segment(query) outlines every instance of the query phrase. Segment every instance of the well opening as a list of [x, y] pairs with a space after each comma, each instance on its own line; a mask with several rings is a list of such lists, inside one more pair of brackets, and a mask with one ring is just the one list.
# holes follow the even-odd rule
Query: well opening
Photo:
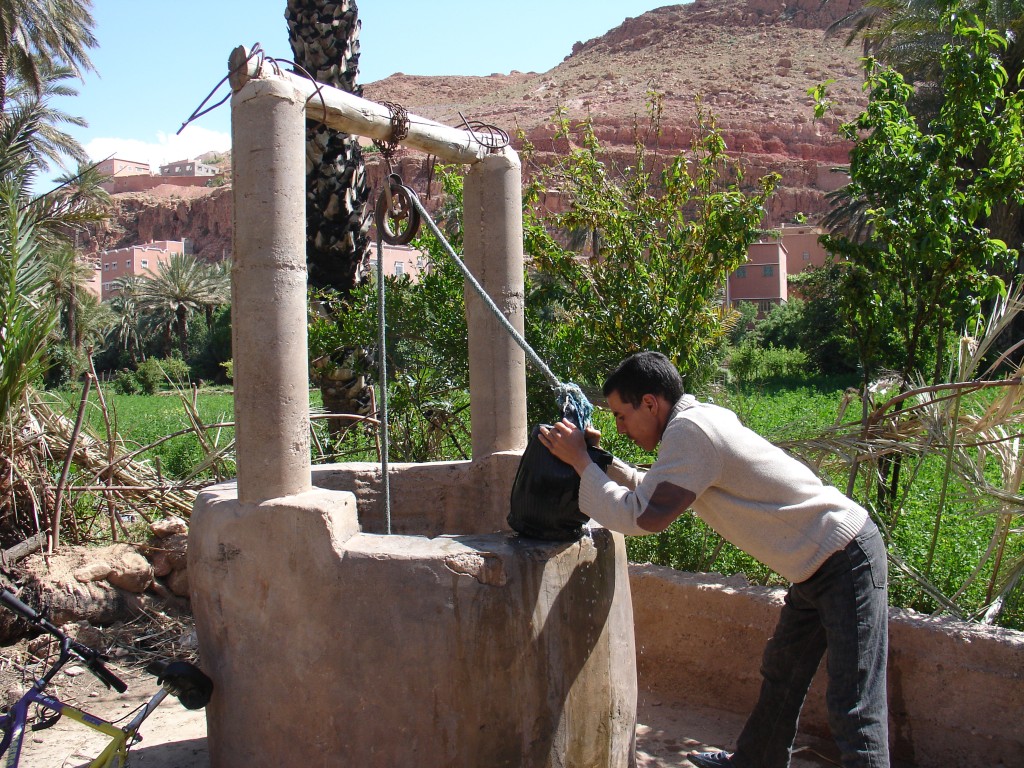
[[[308, 114], [349, 133], [388, 139], [389, 115], [383, 107], [264, 65], [237, 48], [231, 59], [235, 240], [232, 276], [238, 480], [203, 491], [193, 513], [188, 554], [192, 597], [204, 666], [215, 681], [216, 693], [207, 711], [211, 763], [215, 766], [313, 765], [524, 766], [632, 766], [636, 703], [635, 649], [623, 537], [598, 528], [572, 543], [547, 543], [518, 538], [504, 524], [512, 482], [526, 436], [524, 354], [476, 296], [467, 291], [473, 461], [389, 466], [390, 510], [385, 509], [381, 467], [370, 463], [310, 467], [305, 312], [304, 122]], [[470, 166], [465, 189], [465, 262], [514, 328], [523, 328], [521, 183], [519, 159], [511, 149], [481, 146], [471, 134], [414, 117], [406, 144]]]

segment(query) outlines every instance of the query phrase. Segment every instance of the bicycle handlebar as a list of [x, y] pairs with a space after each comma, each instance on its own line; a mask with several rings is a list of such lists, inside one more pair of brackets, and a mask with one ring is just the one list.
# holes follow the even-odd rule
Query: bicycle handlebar
[[38, 612], [23, 602], [12, 592], [6, 589], [0, 588], [0, 602], [33, 625], [57, 638], [61, 644], [61, 654], [62, 660], [57, 664], [62, 665], [69, 655], [73, 654], [84, 662], [89, 671], [108, 687], [122, 693], [127, 690], [127, 684], [104, 665], [105, 657], [97, 651], [73, 640]]
[[94, 675], [109, 688], [112, 688], [119, 693], [124, 693], [127, 689], [127, 684], [105, 666], [101, 656], [96, 652], [92, 650], [93, 657], [86, 661], [87, 666]]

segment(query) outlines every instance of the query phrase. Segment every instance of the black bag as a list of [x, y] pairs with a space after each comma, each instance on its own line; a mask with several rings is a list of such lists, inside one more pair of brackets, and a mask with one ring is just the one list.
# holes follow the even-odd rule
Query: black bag
[[[509, 526], [520, 534], [533, 538], [558, 541], [572, 541], [581, 537], [589, 517], [581, 512], [578, 505], [579, 477], [573, 467], [556, 458], [539, 440], [539, 429], [546, 424], [534, 427], [516, 473], [511, 494], [511, 507], [507, 519]], [[613, 455], [601, 449], [587, 446], [591, 459], [605, 472], [613, 459]]]

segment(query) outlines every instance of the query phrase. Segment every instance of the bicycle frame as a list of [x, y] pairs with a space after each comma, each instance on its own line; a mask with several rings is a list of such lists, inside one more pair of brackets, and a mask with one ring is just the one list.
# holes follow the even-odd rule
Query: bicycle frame
[[159, 688], [128, 724], [119, 727], [108, 721], [59, 700], [42, 692], [33, 685], [0, 721], [4, 734], [0, 747], [0, 754], [3, 758], [2, 768], [18, 768], [29, 710], [33, 704], [38, 704], [51, 711], [110, 737], [110, 741], [100, 755], [89, 763], [89, 768], [121, 768], [126, 764], [129, 749], [135, 741], [138, 730], [145, 720], [168, 695], [165, 689]]
[[149, 668], [161, 686], [146, 704], [142, 706], [127, 725], [119, 727], [104, 719], [67, 704], [44, 692], [57, 673], [74, 657], [83, 662], [87, 669], [109, 688], [123, 694], [128, 686], [104, 664], [104, 655], [72, 639], [40, 613], [24, 603], [11, 591], [0, 587], [0, 602], [32, 625], [60, 641], [59, 657], [0, 720], [2, 731], [0, 746], [1, 768], [18, 768], [30, 706], [36, 704], [53, 713], [39, 729], [53, 724], [63, 716], [108, 736], [111, 740], [99, 756], [89, 763], [89, 768], [120, 768], [126, 764], [129, 750], [138, 739], [138, 730], [143, 722], [170, 693], [189, 709], [197, 709], [206, 706], [213, 691], [213, 682], [193, 664], [181, 660], [152, 662]]

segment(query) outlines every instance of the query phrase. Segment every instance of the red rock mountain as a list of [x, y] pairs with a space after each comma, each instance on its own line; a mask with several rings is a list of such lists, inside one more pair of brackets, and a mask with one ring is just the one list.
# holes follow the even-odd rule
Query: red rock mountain
[[[826, 36], [824, 28], [861, 3], [856, 0], [724, 0], [697, 0], [689, 4], [665, 6], [627, 20], [601, 37], [577, 43], [563, 61], [548, 72], [497, 74], [484, 77], [428, 77], [399, 74], [365, 85], [364, 98], [399, 103], [412, 113], [457, 126], [465, 119], [496, 125], [514, 137], [521, 131], [537, 148], [539, 160], [555, 148], [550, 120], [560, 106], [574, 119], [590, 118], [601, 141], [611, 156], [631, 157], [636, 125], [646, 124], [651, 92], [660, 94], [663, 113], [656, 151], [670, 157], [689, 148], [698, 100], [712, 113], [732, 155], [743, 163], [748, 180], [774, 170], [783, 180], [769, 207], [767, 225], [774, 226], [803, 214], [813, 221], [827, 209], [825, 194], [843, 183], [844, 177], [831, 170], [846, 163], [849, 145], [836, 134], [839, 121], [853, 118], [864, 105], [858, 45], [844, 46], [844, 35]], [[114, 227], [98, 236], [96, 246], [105, 248], [152, 239], [190, 239], [197, 254], [216, 260], [230, 251], [230, 187], [205, 190], [162, 189], [149, 194], [118, 195], [119, 213]], [[403, 152], [397, 166], [407, 183], [422, 192], [429, 180], [430, 158]], [[808, 89], [831, 79], [830, 93], [837, 106], [829, 119], [815, 121]], [[384, 169], [371, 167], [370, 180], [380, 184]]]

